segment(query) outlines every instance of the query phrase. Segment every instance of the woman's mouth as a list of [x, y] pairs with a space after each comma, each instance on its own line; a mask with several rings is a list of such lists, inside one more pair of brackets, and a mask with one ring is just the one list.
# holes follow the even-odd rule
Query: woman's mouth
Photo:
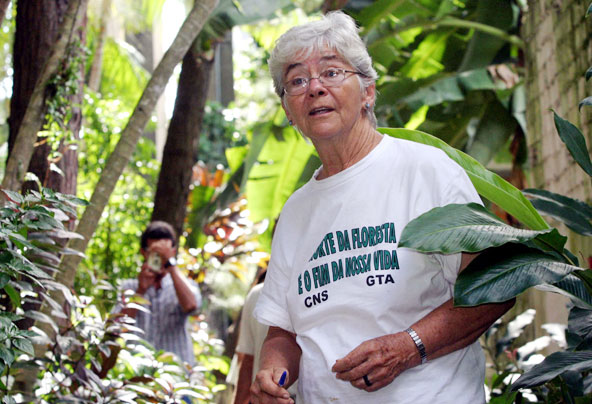
[[318, 115], [326, 113], [333, 111], [333, 109], [328, 107], [318, 107], [320, 108], [315, 108], [309, 112], [310, 117], [311, 116]]

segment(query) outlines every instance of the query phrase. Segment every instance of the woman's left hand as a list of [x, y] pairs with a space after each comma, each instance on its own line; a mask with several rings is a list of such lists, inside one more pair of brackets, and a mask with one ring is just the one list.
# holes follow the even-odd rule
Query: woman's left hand
[[395, 334], [386, 335], [365, 341], [344, 357], [336, 361], [332, 368], [338, 379], [348, 381], [355, 387], [370, 392], [378, 390], [392, 382], [403, 371], [420, 363], [420, 358], [413, 341], [407, 333], [400, 332]]

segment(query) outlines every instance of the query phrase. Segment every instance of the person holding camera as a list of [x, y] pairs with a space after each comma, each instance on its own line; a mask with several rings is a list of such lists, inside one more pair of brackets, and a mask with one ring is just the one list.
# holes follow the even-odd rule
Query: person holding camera
[[140, 273], [136, 279], [124, 280], [120, 289], [134, 291], [148, 301], [146, 311], [133, 308], [125, 308], [118, 311], [136, 319], [136, 325], [144, 331], [143, 338], [157, 349], [173, 353], [191, 366], [196, 365], [189, 331], [187, 327], [187, 318], [198, 310], [201, 304], [201, 296], [198, 286], [193, 280], [189, 279], [178, 269], [175, 258], [177, 251], [175, 231], [167, 222], [155, 221], [150, 223], [142, 235], [140, 252], [144, 258]]

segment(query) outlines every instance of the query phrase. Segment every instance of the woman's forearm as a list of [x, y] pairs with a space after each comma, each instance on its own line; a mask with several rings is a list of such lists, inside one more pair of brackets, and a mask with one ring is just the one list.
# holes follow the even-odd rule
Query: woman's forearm
[[467, 346], [477, 340], [493, 323], [513, 306], [514, 300], [501, 303], [487, 304], [471, 307], [454, 307], [451, 299], [414, 324], [412, 326], [424, 344], [428, 360], [442, 356]]

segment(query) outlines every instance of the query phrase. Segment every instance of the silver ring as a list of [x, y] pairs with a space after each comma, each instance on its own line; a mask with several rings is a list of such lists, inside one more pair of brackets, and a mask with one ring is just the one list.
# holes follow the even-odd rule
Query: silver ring
[[373, 384], [369, 381], [368, 376], [369, 375], [364, 375], [363, 378], [364, 382], [367, 387], [369, 387]]

